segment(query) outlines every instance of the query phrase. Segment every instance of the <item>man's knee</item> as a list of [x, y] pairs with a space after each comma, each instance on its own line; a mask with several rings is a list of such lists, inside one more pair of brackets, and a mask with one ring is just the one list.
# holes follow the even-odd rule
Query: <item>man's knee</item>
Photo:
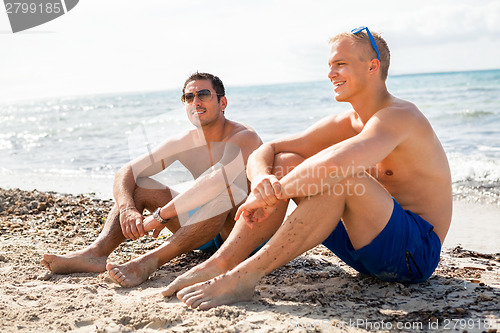
[[279, 179], [283, 177], [291, 171], [297, 166], [304, 161], [304, 158], [297, 154], [293, 153], [279, 153], [275, 155], [274, 164], [272, 172], [275, 176], [279, 178]]
[[136, 191], [139, 190], [165, 190], [166, 186], [163, 184], [151, 178], [147, 177], [140, 177], [142, 178], [137, 178], [136, 183]]
[[149, 209], [150, 207], [157, 208], [157, 207], [165, 204], [172, 199], [172, 194], [168, 187], [150, 178], [138, 178], [136, 182], [137, 185], [134, 190], [133, 199], [136, 205], [140, 205], [144, 206]]
[[368, 173], [364, 172], [359, 173], [353, 174], [346, 177], [339, 182], [332, 185], [329, 189], [330, 194], [337, 196], [346, 197], [351, 197], [355, 196], [360, 197], [366, 195], [368, 183], [373, 181], [373, 179]]

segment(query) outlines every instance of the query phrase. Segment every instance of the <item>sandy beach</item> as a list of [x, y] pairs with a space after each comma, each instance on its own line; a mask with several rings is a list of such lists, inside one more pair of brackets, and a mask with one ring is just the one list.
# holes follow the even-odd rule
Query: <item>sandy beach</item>
[[[459, 246], [443, 249], [442, 259], [434, 275], [426, 282], [414, 285], [387, 283], [358, 274], [320, 245], [261, 280], [252, 301], [203, 311], [189, 309], [175, 298], [164, 298], [159, 295], [163, 288], [177, 276], [208, 257], [206, 253], [194, 252], [182, 256], [161, 268], [139, 287], [122, 288], [112, 282], [106, 274], [85, 273], [66, 275], [51, 275], [39, 262], [44, 252], [62, 253], [81, 248], [92, 241], [98, 233], [112, 202], [88, 196], [77, 196], [43, 192], [0, 189], [0, 332], [132, 332], [151, 332], [164, 330], [174, 332], [240, 332], [333, 331], [337, 332], [394, 331], [423, 331], [496, 332], [500, 327], [500, 253], [479, 253]], [[138, 241], [123, 243], [109, 259], [116, 262], [123, 262], [159, 245], [164, 240], [146, 237]]]

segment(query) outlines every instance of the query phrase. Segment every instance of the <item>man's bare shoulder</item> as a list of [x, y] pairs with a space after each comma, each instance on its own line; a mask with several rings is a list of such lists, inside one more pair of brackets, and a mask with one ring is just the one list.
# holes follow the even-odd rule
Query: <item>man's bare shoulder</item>
[[362, 129], [363, 125], [357, 113], [352, 109], [350, 109], [341, 113], [332, 115], [325, 118], [322, 121], [318, 122], [319, 127], [323, 127], [329, 131], [334, 127], [336, 133], [339, 137], [339, 139], [343, 140], [359, 133]]
[[385, 123], [385, 124], [393, 126], [397, 125], [402, 129], [414, 128], [414, 126], [422, 125], [426, 127], [430, 125], [427, 119], [424, 114], [420, 111], [416, 105], [408, 101], [396, 98], [394, 98], [391, 104], [377, 112], [373, 118], [375, 119], [379, 119]]
[[432, 146], [435, 139], [435, 133], [430, 123], [423, 113], [418, 108], [415, 104], [401, 99], [395, 99], [393, 103], [375, 113], [368, 121], [363, 128], [363, 133], [365, 133], [367, 138], [389, 138], [392, 143], [396, 142], [398, 147], [411, 147], [412, 152], [419, 147]]
[[195, 129], [191, 129], [180, 133], [176, 135], [171, 136], [168, 138], [166, 143], [173, 144], [185, 144], [189, 143], [194, 145], [197, 146], [197, 141], [204, 142], [199, 140], [199, 136], [197, 130]]
[[230, 120], [226, 120], [228, 129], [227, 134], [225, 137], [225, 141], [236, 142], [240, 144], [244, 144], [245, 142], [250, 145], [259, 144], [259, 146], [262, 142], [259, 136], [255, 130], [251, 127], [245, 124]]

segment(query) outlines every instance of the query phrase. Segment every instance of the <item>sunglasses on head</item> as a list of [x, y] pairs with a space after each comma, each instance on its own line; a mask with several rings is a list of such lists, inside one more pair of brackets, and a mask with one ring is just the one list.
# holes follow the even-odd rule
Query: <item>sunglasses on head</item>
[[380, 58], [379, 51], [373, 36], [368, 28], [364, 26], [357, 28], [352, 30], [351, 33], [356, 34], [360, 33], [361, 31], [366, 30], [372, 46], [376, 52], [377, 56], [377, 58], [380, 62]]
[[181, 96], [181, 99], [184, 104], [189, 104], [193, 103], [195, 96], [198, 96], [199, 99], [204, 102], [207, 102], [211, 100], [213, 95], [217, 95], [218, 94], [214, 93], [208, 89], [204, 89], [191, 93], [186, 93]]

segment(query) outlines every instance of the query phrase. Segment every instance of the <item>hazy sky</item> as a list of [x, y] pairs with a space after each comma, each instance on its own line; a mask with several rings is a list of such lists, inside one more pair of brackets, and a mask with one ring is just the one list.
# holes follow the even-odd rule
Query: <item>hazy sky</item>
[[187, 76], [196, 70], [211, 72], [220, 76], [227, 86], [306, 81], [327, 79], [328, 39], [336, 34], [363, 25], [382, 34], [389, 44], [392, 56], [390, 74], [453, 71], [500, 68], [500, 0], [432, 0], [409, 1], [393, 0], [365, 1], [305, 0], [254, 0], [250, 1], [152, 0], [137, 1], [119, 0], [80, 0], [79, 4], [65, 15], [45, 24], [13, 35], [3, 5], [0, 14], [0, 101], [84, 94], [172, 89], [180, 87]]

